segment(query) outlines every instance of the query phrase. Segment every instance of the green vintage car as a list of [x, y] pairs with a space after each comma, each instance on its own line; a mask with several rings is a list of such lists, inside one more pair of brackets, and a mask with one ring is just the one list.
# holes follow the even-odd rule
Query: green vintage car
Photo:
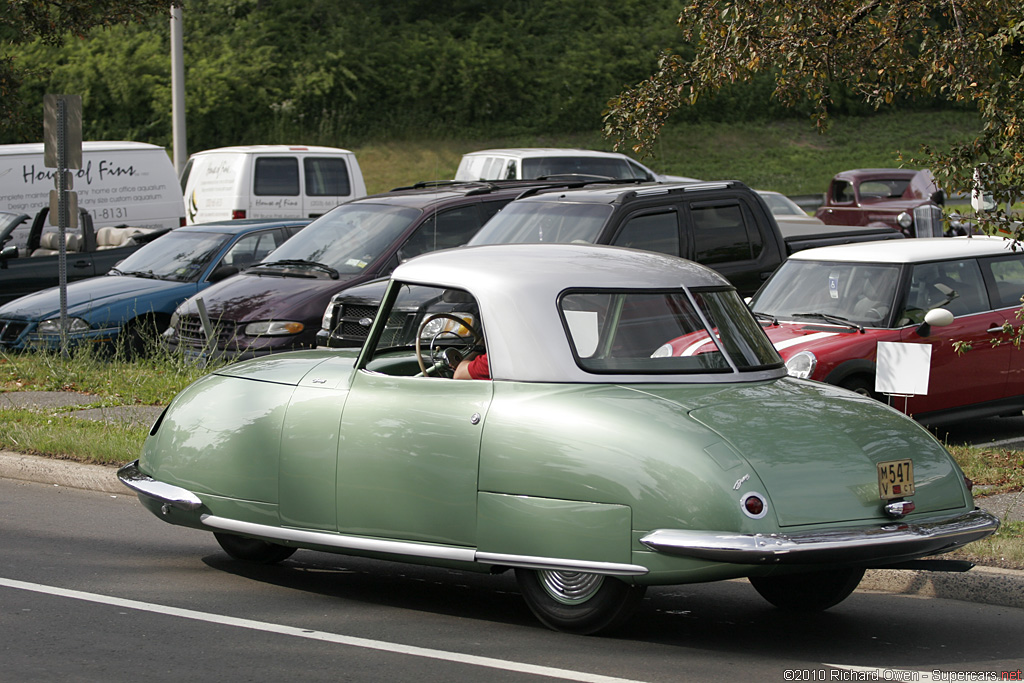
[[[833, 386], [789, 377], [781, 359], [733, 288], [713, 270], [678, 258], [610, 247], [547, 244], [470, 247], [427, 254], [397, 267], [363, 350], [297, 351], [230, 365], [198, 381], [178, 395], [153, 427], [140, 459], [120, 469], [119, 476], [149, 510], [167, 522], [211, 531], [230, 557], [253, 562], [281, 562], [299, 548], [489, 572], [513, 569], [527, 604], [544, 624], [557, 630], [589, 634], [624, 621], [649, 586], [747, 577], [759, 593], [780, 608], [827, 609], [852, 593], [867, 567], [921, 567], [921, 560], [991, 534], [999, 522], [974, 506], [967, 480], [941, 444], [909, 418], [871, 399]], [[453, 367], [485, 348], [491, 380], [454, 380]], [[667, 357], [655, 353], [667, 341], [692, 338], [692, 353]], [[935, 568], [964, 569], [963, 563], [933, 561]]]

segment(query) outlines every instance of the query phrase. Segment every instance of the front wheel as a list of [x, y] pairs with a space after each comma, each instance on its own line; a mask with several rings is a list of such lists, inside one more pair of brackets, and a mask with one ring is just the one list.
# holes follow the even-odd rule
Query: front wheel
[[612, 628], [624, 622], [633, 612], [643, 597], [646, 587], [630, 585], [614, 577], [590, 573], [567, 571], [516, 569], [516, 579], [524, 598], [534, 615], [545, 625], [554, 630], [574, 634], [585, 635]]
[[878, 400], [878, 396], [874, 391], [874, 380], [870, 377], [861, 375], [857, 375], [839, 382], [838, 386], [870, 398]]
[[256, 539], [224, 533], [214, 533], [215, 538], [226, 553], [234, 559], [249, 562], [261, 564], [273, 564], [283, 561], [292, 555], [297, 549], [293, 547], [284, 546]]
[[846, 569], [768, 577], [749, 577], [750, 582], [760, 595], [775, 606], [788, 611], [813, 612], [827, 609], [837, 604], [849, 596], [859, 584], [864, 574], [864, 568]]

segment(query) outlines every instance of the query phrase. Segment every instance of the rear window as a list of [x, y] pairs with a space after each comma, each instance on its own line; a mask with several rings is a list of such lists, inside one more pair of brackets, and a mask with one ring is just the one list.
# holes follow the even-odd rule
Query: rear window
[[265, 157], [257, 158], [255, 164], [254, 193], [259, 196], [296, 196], [300, 195], [298, 161], [296, 157]]
[[549, 243], [567, 243], [576, 242], [597, 243], [604, 225], [612, 211], [612, 206], [601, 204], [575, 204], [555, 202], [512, 202], [492, 218], [471, 241], [470, 244]]
[[561, 157], [541, 157], [522, 159], [522, 178], [527, 179], [533, 179], [556, 175], [590, 175], [601, 176], [616, 179], [630, 179], [634, 177], [632, 170], [623, 159], [595, 157], [578, 157], [565, 156]]
[[333, 158], [306, 157], [303, 161], [306, 187], [306, 195], [311, 196], [347, 196], [351, 194], [351, 188], [347, 164], [343, 158]]

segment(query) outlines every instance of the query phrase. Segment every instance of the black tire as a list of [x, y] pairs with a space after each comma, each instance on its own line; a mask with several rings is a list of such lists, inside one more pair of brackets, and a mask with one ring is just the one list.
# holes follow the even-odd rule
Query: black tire
[[224, 533], [214, 533], [215, 538], [226, 553], [234, 559], [259, 564], [274, 564], [289, 558], [298, 548], [284, 546], [256, 539]]
[[839, 382], [838, 386], [870, 398], [878, 400], [878, 397], [874, 391], [874, 383], [873, 378], [863, 375], [857, 375], [845, 379]]
[[835, 605], [847, 598], [858, 586], [864, 574], [864, 568], [854, 568], [790, 575], [762, 577], [750, 577], [749, 581], [761, 596], [778, 608], [789, 611], [808, 612], [822, 611]]
[[643, 597], [647, 587], [630, 585], [614, 577], [580, 572], [516, 569], [516, 578], [521, 592], [527, 604], [536, 617], [546, 626], [554, 630], [571, 634], [586, 635], [613, 628], [621, 624], [629, 618]]

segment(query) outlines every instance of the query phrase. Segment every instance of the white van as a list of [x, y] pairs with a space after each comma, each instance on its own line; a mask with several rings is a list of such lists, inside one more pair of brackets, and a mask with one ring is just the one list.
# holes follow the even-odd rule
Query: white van
[[[73, 170], [72, 190], [77, 193], [79, 208], [87, 210], [91, 214], [95, 228], [126, 225], [146, 229], [176, 228], [184, 225], [185, 210], [173, 165], [164, 148], [146, 143], [120, 141], [116, 142], [83, 142], [82, 169]], [[55, 186], [56, 169], [44, 167], [44, 143], [0, 145], [0, 210], [26, 214], [31, 217], [50, 204], [49, 193]]]
[[189, 224], [214, 221], [247, 218], [315, 218], [344, 201], [366, 195], [365, 183], [356, 157], [351, 151], [330, 147], [274, 145], [253, 145], [219, 148], [198, 152], [190, 157], [181, 175], [181, 184]]
[[698, 182], [693, 178], [658, 174], [642, 164], [621, 153], [579, 149], [549, 148], [509, 148], [484, 150], [468, 153], [463, 156], [455, 176], [456, 181], [498, 180], [503, 179], [532, 179], [562, 175], [584, 175], [601, 176], [616, 179], [628, 179], [652, 182]]

